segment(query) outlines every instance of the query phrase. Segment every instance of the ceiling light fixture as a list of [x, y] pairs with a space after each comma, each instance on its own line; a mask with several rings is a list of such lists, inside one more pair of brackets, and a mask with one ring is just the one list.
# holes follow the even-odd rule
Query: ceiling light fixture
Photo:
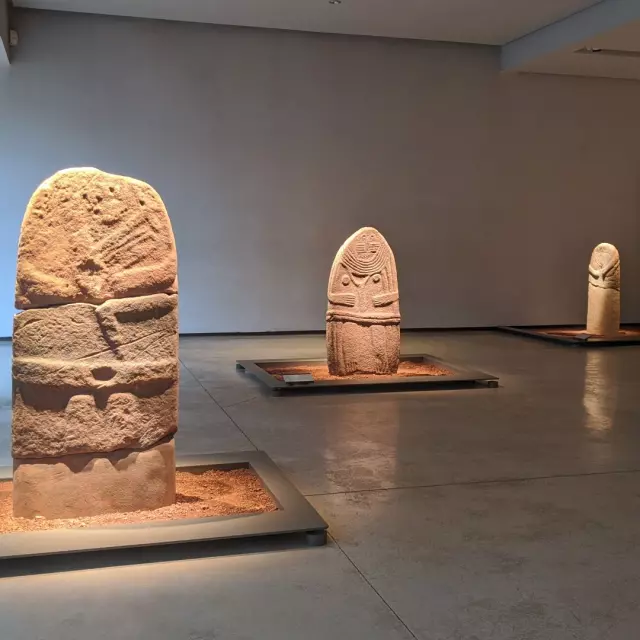
[[596, 54], [600, 57], [634, 58], [636, 59], [640, 58], [640, 51], [630, 50], [622, 50], [603, 48], [584, 47], [574, 52], [580, 54], [592, 55]]
[[338, 5], [342, 4], [342, 0], [327, 0], [330, 2], [328, 3], [334, 5]]

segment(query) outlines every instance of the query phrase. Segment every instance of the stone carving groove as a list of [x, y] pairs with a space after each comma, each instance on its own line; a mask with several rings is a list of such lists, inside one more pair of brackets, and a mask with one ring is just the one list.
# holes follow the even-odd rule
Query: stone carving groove
[[594, 335], [611, 336], [618, 334], [620, 330], [620, 259], [618, 251], [615, 246], [607, 243], [601, 243], [593, 251], [589, 266], [587, 332]]
[[400, 319], [398, 282], [395, 261], [392, 250], [382, 235], [373, 227], [364, 227], [349, 237], [337, 253], [330, 274], [328, 290], [327, 331], [327, 357], [329, 370], [332, 375], [344, 376], [359, 373], [369, 373], [387, 375], [396, 373], [399, 365], [400, 341]]
[[155, 508], [173, 503], [175, 496], [174, 434], [177, 429], [178, 362], [178, 311], [176, 251], [168, 215], [157, 193], [148, 185], [133, 179], [86, 168], [61, 171], [38, 187], [27, 208], [22, 227], [18, 255], [16, 307], [24, 310], [15, 316], [13, 339], [13, 400], [14, 514], [19, 516], [70, 517], [116, 511]]

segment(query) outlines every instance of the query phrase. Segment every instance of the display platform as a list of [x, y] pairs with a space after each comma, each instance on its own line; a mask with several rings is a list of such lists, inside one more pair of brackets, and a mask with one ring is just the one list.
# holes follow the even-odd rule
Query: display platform
[[[227, 470], [248, 468], [255, 472], [266, 490], [276, 502], [278, 510], [264, 513], [150, 522], [79, 529], [60, 529], [20, 533], [0, 534], [0, 560], [66, 555], [101, 553], [105, 551], [147, 547], [172, 548], [176, 545], [198, 542], [226, 541], [293, 534], [303, 534], [309, 546], [320, 546], [326, 543], [326, 523], [309, 503], [284, 476], [272, 460], [264, 452], [251, 451], [212, 455], [186, 456], [178, 459], [177, 470], [197, 472], [213, 469]], [[9, 466], [0, 469], [0, 480], [10, 480], [13, 472]], [[29, 572], [38, 573], [37, 563]]]
[[522, 327], [506, 326], [498, 327], [499, 330], [510, 333], [567, 345], [586, 347], [604, 347], [634, 345], [640, 345], [640, 325], [628, 324], [630, 325], [622, 325], [619, 336], [601, 336], [588, 334], [583, 326], [560, 326], [554, 327], [544, 326]]
[[[474, 386], [497, 387], [499, 382], [497, 377], [483, 372], [452, 364], [430, 355], [417, 354], [401, 356], [401, 370], [404, 366], [407, 373], [403, 375], [356, 375], [341, 377], [324, 374], [320, 379], [311, 372], [321, 370], [327, 371], [327, 360], [314, 358], [291, 360], [278, 359], [246, 360], [237, 361], [236, 368], [254, 376], [270, 389], [273, 395], [324, 390], [341, 391], [359, 389], [370, 391], [431, 389], [449, 386]], [[411, 375], [412, 368], [417, 371], [431, 369], [437, 372], [430, 375]]]

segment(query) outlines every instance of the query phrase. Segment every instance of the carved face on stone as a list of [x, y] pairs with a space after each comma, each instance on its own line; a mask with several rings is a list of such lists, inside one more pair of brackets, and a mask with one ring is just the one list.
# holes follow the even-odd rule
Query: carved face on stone
[[383, 236], [374, 228], [366, 227], [353, 234], [341, 247], [335, 258], [329, 282], [329, 304], [328, 315], [334, 318], [343, 317], [357, 317], [373, 319], [399, 320], [398, 284], [395, 262], [391, 249]]
[[356, 276], [372, 275], [383, 270], [389, 261], [390, 249], [382, 235], [376, 230], [372, 228], [366, 228], [353, 235], [341, 248], [342, 256], [341, 261], [344, 267], [352, 274]]
[[359, 259], [360, 259], [364, 262], [372, 261], [379, 252], [381, 245], [377, 233], [373, 232], [364, 232], [358, 236], [355, 245], [355, 251]]
[[598, 287], [619, 289], [620, 285], [620, 259], [618, 251], [614, 245], [607, 243], [601, 243], [593, 250], [589, 266], [589, 281], [591, 285]]

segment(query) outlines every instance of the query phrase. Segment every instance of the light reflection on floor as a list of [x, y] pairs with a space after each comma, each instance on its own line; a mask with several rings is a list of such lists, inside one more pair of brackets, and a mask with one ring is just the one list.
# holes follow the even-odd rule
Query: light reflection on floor
[[[253, 379], [234, 370], [235, 359], [317, 357], [324, 351], [321, 335], [195, 338], [181, 339], [181, 374], [179, 452], [196, 453], [258, 448], [266, 451], [324, 516], [336, 541], [321, 549], [273, 548], [256, 553], [0, 579], [0, 638], [10, 640], [72, 640], [150, 637], [160, 640], [209, 640], [363, 638], [370, 640], [452, 639], [481, 640], [602, 640], [628, 640], [638, 635], [640, 584], [636, 568], [640, 563], [640, 521], [636, 518], [640, 472], [640, 346], [586, 351], [487, 331], [405, 333], [402, 348], [407, 353], [428, 353], [500, 376], [501, 388], [271, 397]], [[10, 463], [10, 344], [0, 342], [0, 464]]]

